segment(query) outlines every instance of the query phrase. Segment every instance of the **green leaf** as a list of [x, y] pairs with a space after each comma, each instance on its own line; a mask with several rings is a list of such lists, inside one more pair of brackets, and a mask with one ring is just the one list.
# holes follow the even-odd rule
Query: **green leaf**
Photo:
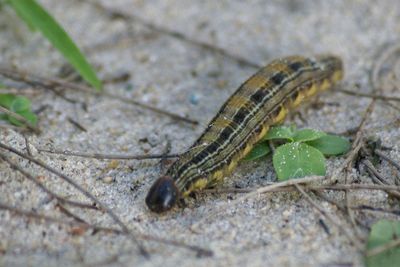
[[19, 113], [25, 111], [29, 111], [31, 106], [31, 103], [29, 99], [25, 97], [21, 96], [17, 96], [12, 102], [10, 108], [13, 111], [17, 113]]
[[249, 161], [261, 158], [261, 157], [265, 156], [271, 152], [270, 148], [267, 142], [263, 142], [256, 144], [251, 151], [243, 160], [245, 161]]
[[[37, 123], [37, 117], [35, 114], [28, 110], [17, 113], [29, 121], [32, 125], [36, 125]], [[17, 126], [23, 126], [24, 124], [25, 123], [21, 122], [17, 119], [11, 116], [8, 116], [8, 121], [13, 124]]]
[[317, 130], [311, 129], [301, 129], [303, 130], [296, 131], [293, 138], [295, 142], [302, 142], [311, 141], [322, 137], [326, 135], [326, 133]]
[[318, 150], [304, 143], [295, 142], [291, 143], [285, 144], [277, 148], [273, 156], [273, 164], [279, 180], [286, 180], [290, 178], [299, 178], [310, 175], [325, 175], [326, 170], [325, 167], [325, 159], [322, 153]]
[[280, 139], [287, 139], [291, 141], [293, 141], [294, 130], [293, 127], [281, 126], [274, 126], [276, 127], [271, 127], [271, 128], [266, 135], [262, 140], [263, 141], [267, 140]]
[[351, 146], [350, 142], [346, 139], [345, 138], [333, 135], [327, 135], [315, 140], [306, 143], [314, 147], [320, 151], [325, 155], [339, 155], [348, 152]]
[[[400, 222], [397, 221], [381, 220], [373, 225], [368, 239], [367, 248], [369, 250], [386, 244], [392, 241], [396, 238], [400, 238]], [[400, 247], [399, 246], [386, 250], [379, 254], [372, 256], [366, 258], [366, 265], [369, 267], [376, 267], [380, 266], [391, 267], [399, 266], [400, 260]]]
[[[37, 123], [37, 117], [31, 110], [31, 103], [29, 99], [25, 97], [21, 96], [16, 96], [12, 94], [0, 94], [0, 105], [18, 114], [28, 120], [31, 124], [36, 125]], [[15, 125], [20, 126], [24, 125], [24, 123], [9, 115], [5, 114], [0, 114], [0, 120], [6, 120]]]
[[40, 5], [35, 0], [13, 0], [9, 2], [19, 16], [31, 27], [33, 27], [41, 31], [46, 38], [56, 47], [85, 80], [97, 89], [101, 89], [101, 83], [90, 65], [70, 37], [51, 15]]
[[8, 109], [11, 109], [11, 106], [13, 102], [16, 98], [16, 96], [12, 94], [0, 94], [0, 106], [2, 106]]

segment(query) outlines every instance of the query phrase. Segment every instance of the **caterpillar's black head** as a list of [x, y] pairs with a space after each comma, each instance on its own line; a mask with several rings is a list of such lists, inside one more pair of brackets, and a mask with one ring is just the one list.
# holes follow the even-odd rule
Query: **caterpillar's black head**
[[178, 189], [175, 184], [173, 179], [169, 176], [162, 176], [152, 185], [149, 191], [145, 200], [148, 207], [151, 211], [159, 213], [166, 211], [170, 209], [175, 205], [180, 194]]

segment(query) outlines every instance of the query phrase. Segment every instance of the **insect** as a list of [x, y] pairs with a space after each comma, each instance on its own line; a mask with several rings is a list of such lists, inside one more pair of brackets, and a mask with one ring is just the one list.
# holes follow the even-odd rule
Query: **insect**
[[306, 99], [331, 87], [343, 77], [343, 65], [341, 59], [332, 55], [318, 55], [312, 58], [307, 58], [299, 56], [292, 56], [275, 60], [261, 69], [241, 85], [236, 91], [222, 106], [218, 113], [211, 121], [203, 133], [190, 148], [179, 156], [178, 160], [174, 162], [164, 175], [159, 178], [151, 187], [146, 198], [146, 203], [151, 211], [159, 213], [171, 209], [176, 203], [178, 199], [186, 197], [194, 190], [200, 190], [215, 185], [234, 170], [240, 160], [248, 154], [252, 148], [268, 131], [270, 126], [282, 122], [289, 110], [294, 108]]

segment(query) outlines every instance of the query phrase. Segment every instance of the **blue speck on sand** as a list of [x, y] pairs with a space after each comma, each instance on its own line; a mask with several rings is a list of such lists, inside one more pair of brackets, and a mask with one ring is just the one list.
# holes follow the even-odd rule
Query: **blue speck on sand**
[[191, 104], [196, 105], [199, 103], [200, 97], [199, 95], [195, 93], [191, 93], [189, 97], [189, 100]]

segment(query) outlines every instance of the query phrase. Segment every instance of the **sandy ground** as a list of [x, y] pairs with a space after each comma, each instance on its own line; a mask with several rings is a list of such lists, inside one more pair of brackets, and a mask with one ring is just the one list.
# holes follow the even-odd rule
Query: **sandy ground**
[[[224, 101], [255, 69], [231, 58], [151, 29], [141, 23], [110, 16], [86, 1], [47, 1], [41, 1], [60, 22], [84, 51], [104, 79], [128, 72], [129, 80], [107, 85], [105, 90], [199, 120], [200, 126], [193, 126], [105, 97], [96, 97], [70, 91], [66, 96], [87, 104], [87, 111], [79, 104], [72, 104], [51, 93], [42, 91], [32, 97], [34, 111], [46, 107], [39, 115], [39, 127], [44, 130], [42, 134], [29, 136], [33, 155], [66, 174], [109, 206], [134, 232], [181, 241], [212, 250], [213, 257], [198, 257], [193, 251], [143, 240], [152, 257], [148, 260], [140, 256], [135, 245], [125, 236], [89, 231], [73, 236], [70, 227], [23, 218], [6, 211], [0, 211], [0, 266], [9, 266], [169, 266], [362, 266], [362, 255], [336, 227], [322, 216], [298, 193], [281, 193], [267, 194], [237, 205], [227, 205], [237, 194], [201, 194], [187, 201], [187, 208], [178, 208], [161, 216], [149, 212], [144, 203], [146, 192], [162, 170], [156, 160], [141, 161], [123, 160], [114, 162], [38, 153], [39, 148], [69, 149], [74, 151], [141, 154], [148, 153], [163, 153], [169, 140], [173, 153], [184, 151], [196, 138]], [[345, 81], [338, 86], [344, 89], [371, 92], [368, 77], [376, 55], [383, 44], [395, 42], [400, 33], [400, 3], [394, 0], [376, 1], [184, 1], [173, 0], [136, 1], [102, 1], [105, 6], [137, 16], [148, 22], [182, 33], [189, 38], [219, 47], [258, 64], [264, 64], [277, 57], [295, 54], [308, 55], [323, 52], [335, 53], [344, 60], [346, 71]], [[62, 58], [40, 34], [29, 32], [10, 10], [3, 10], [0, 19], [0, 62], [47, 77], [58, 75], [64, 62]], [[305, 122], [296, 117], [290, 121], [301, 127], [312, 127], [337, 134], [357, 126], [370, 100], [332, 91], [323, 94], [320, 100], [329, 103], [317, 108], [301, 109]], [[67, 220], [73, 220], [58, 210], [57, 203], [3, 162], [0, 166], [0, 201], [24, 209]], [[379, 101], [367, 125], [367, 135], [381, 139], [384, 145], [393, 147], [391, 157], [399, 161], [399, 127], [389, 123], [398, 118], [398, 112]], [[243, 164], [221, 187], [259, 187], [276, 180], [270, 160]], [[10, 154], [6, 154], [56, 192], [72, 200], [86, 201], [85, 197], [64, 182], [37, 167]], [[387, 195], [381, 192], [353, 192], [350, 197], [353, 205], [365, 204], [381, 207], [389, 206]], [[74, 208], [69, 209], [88, 222], [107, 226], [116, 226], [106, 214]], [[0, 141], [25, 152], [25, 141], [19, 132], [0, 128]], [[351, 229], [347, 219], [335, 206], [315, 198], [339, 223]], [[369, 225], [383, 215], [357, 212], [356, 216]], [[328, 159], [329, 175], [339, 166], [343, 158]], [[353, 169], [350, 177], [367, 183], [371, 179]], [[393, 168], [383, 163], [379, 170], [386, 175], [393, 175]], [[82, 131], [69, 122], [68, 117], [78, 121], [88, 130]], [[343, 202], [343, 194], [333, 192], [328, 195]], [[321, 218], [330, 229], [327, 233], [320, 223]], [[391, 90], [383, 94], [399, 96], [399, 92]], [[365, 239], [367, 232], [361, 229], [359, 234]], [[18, 85], [3, 80], [8, 86]]]

